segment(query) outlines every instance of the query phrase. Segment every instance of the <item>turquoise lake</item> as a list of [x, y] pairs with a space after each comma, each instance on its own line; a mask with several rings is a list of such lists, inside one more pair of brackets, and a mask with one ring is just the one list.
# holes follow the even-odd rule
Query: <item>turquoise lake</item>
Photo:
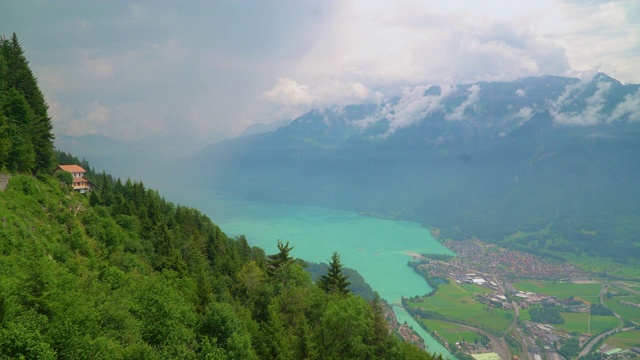
[[[288, 241], [293, 247], [292, 256], [314, 262], [328, 263], [333, 251], [337, 251], [344, 266], [356, 269], [379, 295], [390, 303], [398, 304], [402, 296], [409, 297], [428, 293], [431, 289], [424, 279], [406, 265], [411, 259], [410, 252], [439, 254], [452, 253], [431, 237], [430, 231], [417, 223], [367, 217], [348, 211], [317, 207], [288, 205], [242, 201], [221, 197], [210, 191], [160, 187], [167, 198], [183, 205], [195, 207], [211, 218], [226, 233], [231, 236], [245, 235], [250, 244], [261, 247], [269, 254], [277, 252], [277, 240]], [[411, 318], [401, 306], [393, 305], [400, 322], [407, 322], [424, 338], [429, 352], [435, 352], [452, 359], [452, 356]]]

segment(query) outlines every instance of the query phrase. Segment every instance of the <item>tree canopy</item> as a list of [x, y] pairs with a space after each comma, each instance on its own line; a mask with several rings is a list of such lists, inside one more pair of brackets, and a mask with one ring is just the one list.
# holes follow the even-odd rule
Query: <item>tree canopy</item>
[[[76, 359], [81, 358], [118, 359], [142, 358], [217, 359], [432, 359], [430, 355], [398, 340], [391, 334], [378, 306], [348, 293], [337, 296], [323, 292], [290, 254], [293, 247], [278, 240], [278, 253], [267, 256], [262, 249], [250, 246], [247, 238], [230, 238], [206, 216], [197, 210], [173, 204], [141, 182], [117, 179], [104, 172], [96, 174], [86, 161], [81, 161], [72, 155], [53, 151], [51, 125], [45, 103], [15, 35], [0, 40], [0, 168], [14, 173], [0, 195], [0, 358]], [[54, 155], [64, 163], [82, 165], [99, 188], [88, 195], [75, 192], [50, 173], [56, 162]], [[341, 289], [346, 280], [342, 278], [339, 257], [334, 253], [334, 278], [343, 280], [334, 289]]]
[[0, 168], [5, 167], [10, 171], [51, 173], [55, 166], [52, 126], [51, 120], [47, 112], [48, 107], [45, 101], [44, 96], [38, 87], [36, 79], [28, 65], [23, 50], [15, 33], [10, 38], [0, 37]]
[[334, 252], [331, 258], [327, 274], [322, 276], [321, 277], [318, 282], [319, 287], [328, 293], [335, 293], [345, 295], [349, 293], [348, 287], [351, 283], [347, 281], [347, 276], [342, 274], [342, 270], [343, 266], [340, 261], [340, 257], [337, 252]]

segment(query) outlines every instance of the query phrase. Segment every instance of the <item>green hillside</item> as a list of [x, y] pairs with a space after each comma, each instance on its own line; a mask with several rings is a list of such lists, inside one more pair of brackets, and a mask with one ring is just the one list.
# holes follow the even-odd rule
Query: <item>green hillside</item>
[[89, 198], [77, 193], [50, 176], [14, 175], [0, 195], [0, 330], [0, 353], [7, 357], [46, 358], [222, 358], [237, 359], [260, 358], [332, 358], [349, 353], [355, 358], [429, 358], [426, 354], [399, 343], [389, 335], [380, 310], [356, 296], [325, 293], [312, 282], [307, 272], [290, 258], [282, 263], [271, 259], [260, 249], [250, 247], [244, 238], [230, 239], [205, 216], [196, 210], [173, 205], [139, 183], [105, 182]]
[[[45, 104], [29, 96], [40, 93], [15, 36], [0, 41], [0, 197], [0, 358], [65, 359], [432, 359], [430, 355], [391, 336], [380, 307], [352, 294], [321, 290], [292, 256], [290, 245], [280, 245], [280, 253], [267, 256], [262, 249], [250, 246], [245, 238], [229, 238], [209, 219], [197, 210], [175, 205], [139, 182], [125, 181], [91, 171], [87, 174], [99, 186], [88, 195], [77, 193], [67, 184], [69, 179], [52, 172], [56, 162], [50, 141], [53, 137]], [[16, 82], [11, 68], [15, 59], [27, 76]], [[57, 153], [66, 162], [81, 163], [67, 154]]]

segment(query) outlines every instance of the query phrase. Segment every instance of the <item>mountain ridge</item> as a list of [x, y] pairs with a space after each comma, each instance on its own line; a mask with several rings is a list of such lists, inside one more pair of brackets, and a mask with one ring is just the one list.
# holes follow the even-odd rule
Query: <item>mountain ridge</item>
[[[640, 93], [638, 84], [624, 85], [605, 74], [597, 74], [588, 80], [549, 76], [519, 79], [513, 82], [484, 82], [454, 86], [424, 86], [405, 90], [402, 96], [376, 104], [359, 104], [313, 110], [297, 118], [289, 125], [270, 132], [212, 144], [180, 163], [181, 170], [194, 173], [192, 185], [210, 188], [246, 199], [334, 207], [369, 213], [400, 214], [398, 218], [420, 222], [430, 227], [444, 228], [447, 236], [465, 238], [476, 236], [499, 243], [520, 230], [535, 231], [552, 226], [553, 231], [542, 251], [560, 247], [580, 254], [603, 250], [610, 257], [630, 257], [638, 251], [635, 240], [628, 233], [639, 226], [622, 227], [614, 215], [625, 209], [627, 216], [640, 219], [640, 193], [632, 184], [640, 179], [640, 158], [633, 149], [640, 148], [638, 113]], [[599, 229], [596, 239], [585, 239], [580, 230], [592, 227]], [[537, 252], [536, 240], [529, 239], [518, 245]], [[618, 243], [613, 239], [624, 239], [621, 244], [604, 249], [605, 244]], [[606, 221], [602, 221], [596, 208], [606, 213]]]

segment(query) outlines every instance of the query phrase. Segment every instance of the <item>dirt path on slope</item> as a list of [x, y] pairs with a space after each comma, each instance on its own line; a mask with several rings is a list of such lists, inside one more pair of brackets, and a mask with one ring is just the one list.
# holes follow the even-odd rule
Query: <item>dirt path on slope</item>
[[7, 174], [0, 174], [0, 191], [4, 191], [5, 190], [10, 178], [11, 178], [11, 175]]

